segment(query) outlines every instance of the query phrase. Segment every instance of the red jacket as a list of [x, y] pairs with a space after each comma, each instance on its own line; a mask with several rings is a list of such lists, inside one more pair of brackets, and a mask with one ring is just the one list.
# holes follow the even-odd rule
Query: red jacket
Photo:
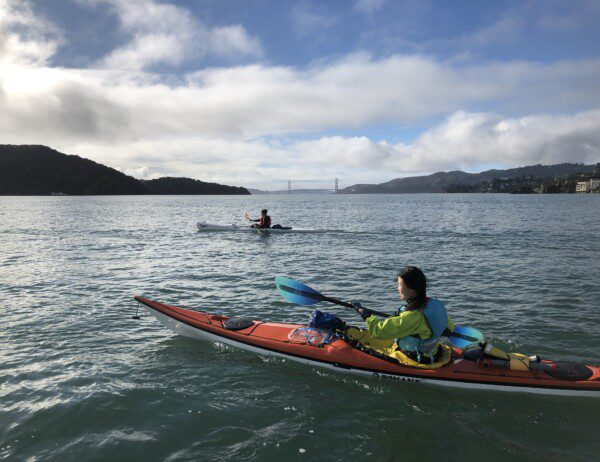
[[265, 216], [261, 216], [260, 221], [260, 227], [263, 228], [270, 228], [271, 226], [271, 217], [267, 215]]

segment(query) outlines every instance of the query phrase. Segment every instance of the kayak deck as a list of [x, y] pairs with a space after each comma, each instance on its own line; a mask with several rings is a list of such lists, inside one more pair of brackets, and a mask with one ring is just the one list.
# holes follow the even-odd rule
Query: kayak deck
[[485, 367], [476, 361], [470, 361], [462, 358], [462, 350], [454, 349], [453, 359], [448, 364], [437, 369], [419, 369], [401, 365], [372, 356], [353, 347], [340, 338], [336, 338], [329, 344], [319, 346], [297, 340], [298, 336], [289, 336], [295, 329], [306, 326], [292, 324], [255, 321], [248, 327], [236, 331], [225, 328], [223, 324], [229, 317], [184, 309], [136, 296], [136, 300], [145, 305], [150, 313], [176, 333], [204, 340], [224, 343], [260, 354], [279, 356], [319, 367], [325, 367], [339, 372], [370, 376], [401, 381], [427, 382], [432, 384], [464, 388], [489, 389], [559, 395], [592, 396], [600, 397], [600, 368], [587, 366], [593, 373], [587, 380], [574, 381], [558, 379], [540, 371], [515, 371], [504, 368]]
[[197, 230], [205, 232], [214, 231], [231, 231], [254, 232], [277, 233], [314, 233], [321, 232], [318, 230], [288, 227], [276, 228], [259, 228], [248, 225], [241, 226], [234, 224], [226, 225], [209, 223], [202, 221], [197, 221]]

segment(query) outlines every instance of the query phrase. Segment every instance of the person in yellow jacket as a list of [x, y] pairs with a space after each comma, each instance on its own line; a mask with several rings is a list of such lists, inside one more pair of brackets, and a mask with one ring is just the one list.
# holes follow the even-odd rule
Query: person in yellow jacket
[[407, 266], [398, 273], [398, 290], [401, 300], [406, 301], [406, 306], [397, 310], [396, 315], [382, 320], [358, 302], [353, 302], [354, 307], [365, 321], [369, 335], [375, 339], [394, 339], [398, 349], [411, 359], [420, 363], [433, 363], [439, 360], [442, 352], [439, 346], [440, 337], [447, 329], [451, 332], [454, 328], [454, 323], [446, 311], [444, 304], [436, 298], [429, 298], [426, 293], [427, 283], [425, 275], [419, 268], [412, 266]]

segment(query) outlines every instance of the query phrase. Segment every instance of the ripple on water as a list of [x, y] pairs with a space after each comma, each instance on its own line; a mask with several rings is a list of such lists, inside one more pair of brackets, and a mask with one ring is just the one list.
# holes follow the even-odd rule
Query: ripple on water
[[[284, 275], [304, 281], [322, 293], [390, 312], [399, 306], [395, 284], [397, 269], [409, 263], [422, 267], [428, 276], [430, 294], [444, 300], [456, 323], [476, 327], [502, 349], [600, 363], [600, 313], [598, 309], [600, 262], [600, 197], [562, 196], [525, 198], [506, 195], [173, 197], [0, 198], [0, 305], [3, 311], [0, 326], [0, 458], [19, 460], [247, 460], [318, 459], [395, 460], [408, 453], [424, 460], [466, 459], [481, 453], [489, 459], [550, 460], [595, 460], [598, 449], [593, 425], [600, 403], [579, 399], [449, 390], [415, 384], [393, 384], [319, 371], [284, 360], [257, 356], [221, 345], [209, 345], [173, 335], [142, 310], [140, 322], [131, 319], [137, 307], [131, 296], [139, 294], [184, 307], [275, 321], [306, 322], [313, 308], [288, 305], [274, 290], [273, 276]], [[203, 217], [222, 223], [241, 222], [241, 212], [261, 209], [267, 205], [276, 221], [324, 231], [312, 234], [197, 233], [194, 222]], [[360, 320], [351, 312], [339, 306], [318, 305], [358, 325]], [[430, 438], [432, 421], [436, 428], [436, 438]]]

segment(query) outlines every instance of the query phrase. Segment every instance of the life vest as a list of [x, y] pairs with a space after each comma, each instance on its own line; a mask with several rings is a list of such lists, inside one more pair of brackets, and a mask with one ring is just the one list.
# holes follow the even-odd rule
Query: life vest
[[271, 217], [268, 215], [264, 216], [261, 216], [260, 221], [260, 227], [263, 228], [270, 228], [271, 226]]
[[403, 351], [416, 354], [420, 363], [422, 355], [427, 355], [433, 362], [433, 354], [439, 342], [440, 337], [446, 328], [448, 321], [448, 317], [446, 309], [442, 302], [434, 298], [428, 298], [422, 312], [426, 319], [432, 332], [431, 338], [427, 339], [422, 339], [417, 335], [411, 335], [396, 339], [396, 343], [399, 349]]

